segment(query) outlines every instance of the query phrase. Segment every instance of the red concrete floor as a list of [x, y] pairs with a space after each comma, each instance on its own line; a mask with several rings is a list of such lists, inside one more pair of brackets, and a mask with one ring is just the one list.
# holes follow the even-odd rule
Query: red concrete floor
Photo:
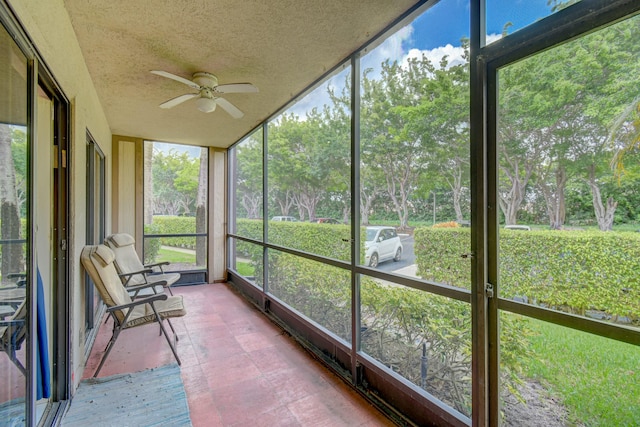
[[[179, 334], [178, 353], [182, 361], [181, 371], [193, 425], [210, 427], [221, 426], [393, 426], [394, 424], [335, 375], [315, 360], [290, 337], [224, 283], [174, 288], [173, 293], [184, 297], [187, 316], [171, 320]], [[157, 326], [144, 326], [122, 332], [100, 373], [100, 377], [143, 370], [175, 362], [165, 337], [158, 335]], [[102, 323], [84, 374], [86, 378], [93, 375], [111, 334], [111, 322]]]

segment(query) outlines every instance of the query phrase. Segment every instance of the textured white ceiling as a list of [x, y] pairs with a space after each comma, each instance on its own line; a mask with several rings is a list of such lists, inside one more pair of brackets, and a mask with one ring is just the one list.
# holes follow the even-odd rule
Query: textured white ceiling
[[[135, 1], [129, 0], [64, 0], [90, 73], [113, 133], [157, 140], [220, 147], [229, 146], [285, 104], [295, 95], [342, 60], [412, 6], [416, 0], [200, 0], [196, 1], [178, 0]], [[191, 91], [186, 85], [149, 73], [150, 70], [164, 70], [190, 79], [193, 72], [206, 71], [215, 74], [221, 83], [250, 82], [259, 88], [258, 94], [228, 94], [224, 96], [246, 114], [242, 119], [234, 119], [219, 108], [211, 113], [203, 113], [197, 110], [193, 99], [166, 111], [157, 106], [164, 101]]]

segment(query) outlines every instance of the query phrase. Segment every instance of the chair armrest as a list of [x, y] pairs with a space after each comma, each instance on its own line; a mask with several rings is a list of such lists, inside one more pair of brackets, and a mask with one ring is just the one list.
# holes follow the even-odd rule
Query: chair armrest
[[6, 327], [13, 326], [19, 326], [25, 323], [25, 320], [23, 319], [10, 319], [8, 320], [0, 320], [0, 326]]
[[124, 282], [125, 287], [134, 275], [136, 275], [141, 274], [144, 278], [146, 283], [146, 274], [151, 273], [152, 273], [152, 269], [144, 269], [142, 270], [133, 272], [123, 273], [118, 274], [118, 276], [122, 279], [126, 279]]
[[5, 276], [8, 278], [15, 278], [19, 277], [26, 278], [26, 273], [9, 273]]
[[139, 271], [124, 273], [119, 273], [118, 275], [121, 277], [131, 276], [133, 275], [140, 274], [144, 274], [151, 273], [152, 271], [151, 269], [147, 268], [144, 269]]
[[137, 306], [138, 305], [150, 303], [161, 300], [165, 300], [169, 297], [163, 293], [161, 294], [156, 294], [145, 298], [137, 299], [130, 303], [116, 306], [108, 307], [107, 310], [109, 312], [116, 311]]
[[0, 306], [10, 306], [13, 308], [17, 308], [24, 300], [25, 299], [9, 299], [5, 300], [0, 300]]
[[7, 278], [19, 278], [21, 279], [16, 281], [16, 286], [19, 287], [24, 287], [26, 284], [26, 273], [22, 272], [24, 273], [12, 273], [6, 274]]
[[164, 272], [162, 265], [163, 266], [168, 265], [171, 263], [167, 261], [163, 261], [163, 262], [154, 263], [150, 264], [145, 264], [146, 269], [147, 268], [160, 267], [160, 270], [163, 274]]
[[136, 291], [148, 288], [153, 288], [157, 286], [162, 286], [164, 287], [167, 283], [167, 281], [163, 280], [160, 281], [147, 283], [145, 283], [137, 285], [128, 286], [127, 285], [126, 290], [130, 292], [132, 291]]

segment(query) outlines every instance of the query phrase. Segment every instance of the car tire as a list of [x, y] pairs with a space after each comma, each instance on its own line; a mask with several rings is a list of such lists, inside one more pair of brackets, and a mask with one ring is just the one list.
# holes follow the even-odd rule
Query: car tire
[[378, 260], [378, 255], [377, 253], [373, 253], [370, 258], [369, 265], [370, 267], [375, 268], [377, 267], [379, 259]]
[[400, 248], [399, 247], [396, 251], [395, 257], [393, 259], [394, 262], [399, 262], [401, 259], [402, 253], [402, 249]]

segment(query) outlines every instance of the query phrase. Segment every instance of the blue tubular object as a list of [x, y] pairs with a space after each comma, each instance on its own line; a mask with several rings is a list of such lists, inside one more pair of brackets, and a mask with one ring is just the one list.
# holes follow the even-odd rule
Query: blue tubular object
[[49, 398], [51, 394], [50, 385], [50, 374], [48, 350], [45, 303], [44, 298], [44, 288], [42, 279], [38, 268], [37, 273], [37, 338], [36, 359], [37, 391], [37, 399]]

